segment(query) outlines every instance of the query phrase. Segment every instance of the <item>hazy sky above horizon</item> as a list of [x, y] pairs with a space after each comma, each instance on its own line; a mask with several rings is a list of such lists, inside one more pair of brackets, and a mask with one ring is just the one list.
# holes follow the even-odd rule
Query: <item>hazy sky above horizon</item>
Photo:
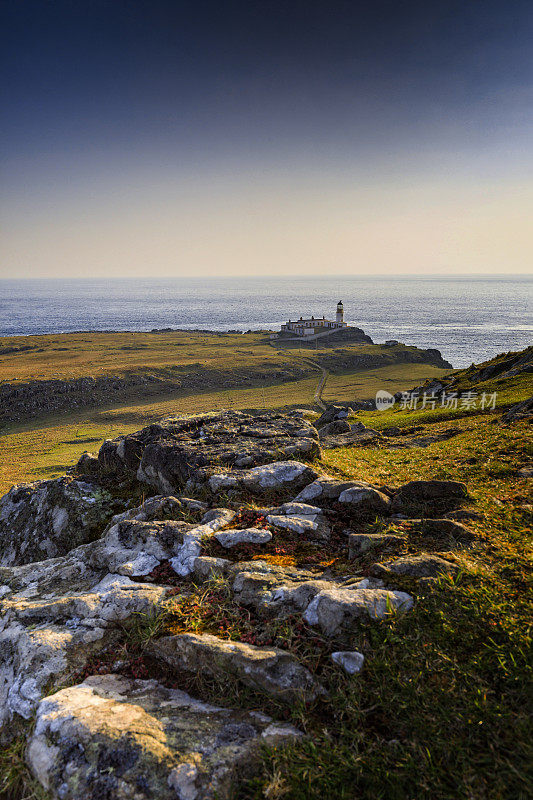
[[2, 169], [0, 277], [126, 277], [277, 274], [530, 273], [533, 258], [533, 5], [529, 0], [331, 2], [226, 2], [142, 0], [4, 0], [1, 8], [0, 59], [2, 64], [0, 145]]

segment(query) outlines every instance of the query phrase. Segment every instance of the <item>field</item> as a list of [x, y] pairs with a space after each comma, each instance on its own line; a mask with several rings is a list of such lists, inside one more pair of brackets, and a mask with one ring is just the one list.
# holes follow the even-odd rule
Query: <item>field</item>
[[[202, 584], [157, 617], [141, 617], [120, 645], [128, 656], [143, 659], [143, 646], [155, 635], [188, 631], [218, 633], [222, 618], [228, 637], [245, 641], [250, 635], [268, 636], [318, 673], [329, 694], [313, 703], [269, 706], [265, 696], [244, 688], [223, 675], [211, 678], [194, 676], [181, 687], [206, 701], [269, 712], [298, 726], [308, 736], [286, 748], [265, 749], [260, 770], [236, 789], [239, 800], [457, 800], [527, 800], [533, 780], [529, 703], [531, 688], [531, 577], [533, 504], [532, 482], [526, 471], [533, 463], [533, 439], [529, 420], [502, 423], [502, 411], [532, 394], [532, 374], [525, 372], [510, 378], [497, 378], [475, 385], [476, 394], [496, 392], [494, 408], [465, 407], [406, 410], [399, 404], [387, 412], [361, 411], [356, 415], [367, 427], [379, 430], [395, 427], [420, 437], [437, 436], [454, 429], [451, 437], [426, 446], [394, 447], [404, 437], [382, 440], [378, 446], [326, 449], [316, 467], [335, 477], [395, 487], [410, 480], [447, 479], [465, 481], [469, 494], [466, 523], [474, 539], [465, 549], [415, 534], [408, 520], [374, 517], [363, 522], [362, 532], [406, 533], [408, 553], [429, 552], [459, 564], [459, 574], [430, 583], [396, 575], [393, 584], [414, 596], [415, 606], [408, 614], [391, 613], [380, 621], [358, 621], [350, 646], [365, 655], [364, 671], [348, 679], [330, 667], [328, 646], [315, 630], [277, 620], [254, 627], [219, 585]], [[103, 438], [131, 432], [160, 416], [221, 408], [257, 409], [310, 406], [319, 373], [315, 377], [272, 385], [174, 394], [147, 401], [51, 416], [10, 427], [2, 434], [2, 487], [5, 491], [13, 482], [58, 476], [86, 450], [96, 451]], [[330, 374], [323, 397], [329, 402], [369, 397], [380, 387], [393, 392], [445, 372], [422, 364], [394, 364], [382, 368]], [[0, 753], [10, 800], [28, 800], [46, 797], [26, 770], [22, 737]], [[320, 563], [336, 575], [366, 576], [371, 561], [347, 561], [345, 554], [324, 548]], [[299, 567], [310, 558], [304, 542], [294, 544], [289, 536], [287, 553], [273, 557]]]
[[265, 334], [225, 335], [174, 332], [170, 333], [147, 333], [139, 332], [97, 333], [92, 332], [22, 337], [3, 337], [0, 341], [0, 380], [12, 382], [32, 380], [69, 379], [91, 375], [123, 375], [133, 371], [145, 371], [159, 374], [163, 371], [214, 366], [223, 369], [236, 369], [258, 363], [278, 365], [285, 360], [290, 364], [290, 358], [281, 355], [269, 345]]
[[19, 382], [56, 379], [65, 380], [88, 376], [123, 376], [133, 373], [153, 374], [158, 376], [173, 377], [199, 370], [229, 370], [236, 373], [243, 369], [260, 367], [266, 372], [292, 365], [303, 356], [318, 360], [327, 355], [335, 357], [375, 356], [387, 363], [395, 363], [399, 350], [422, 353], [413, 347], [387, 348], [383, 346], [364, 343], [344, 343], [332, 348], [322, 346], [317, 350], [305, 348], [284, 347], [276, 342], [272, 347], [267, 332], [252, 332], [242, 335], [175, 331], [166, 333], [125, 332], [113, 333], [76, 333], [21, 337], [0, 337], [0, 382]]
[[[222, 389], [223, 381], [206, 381], [205, 389], [188, 389], [185, 384], [170, 391], [154, 391], [146, 398], [138, 386], [132, 386], [120, 400], [102, 402], [90, 408], [37, 414], [19, 423], [8, 423], [0, 430], [0, 493], [6, 492], [14, 483], [57, 477], [75, 463], [84, 450], [96, 451], [103, 440], [139, 429], [153, 420], [172, 414], [228, 408], [249, 409], [311, 407], [320, 372], [307, 361], [320, 359], [321, 351], [293, 350], [285, 352], [270, 345], [263, 333], [218, 336], [210, 334], [79, 333], [58, 336], [6, 337], [0, 340], [0, 382], [18, 383], [54, 379], [68, 380], [89, 375], [125, 375], [132, 372], [162, 376], [200, 375], [204, 369], [234, 373], [236, 386]], [[423, 363], [395, 363], [371, 369], [330, 372], [323, 395], [326, 402], [372, 398], [380, 387], [393, 392], [445, 373], [443, 369]], [[340, 358], [345, 361], [347, 351], [355, 356], [372, 355], [393, 360], [391, 351], [376, 345], [342, 346]], [[275, 374], [295, 366], [307, 369], [309, 377], [298, 380], [276, 379]], [[238, 381], [239, 370], [245, 373], [248, 368], [264, 372], [264, 378]], [[331, 359], [334, 349], [321, 352]]]

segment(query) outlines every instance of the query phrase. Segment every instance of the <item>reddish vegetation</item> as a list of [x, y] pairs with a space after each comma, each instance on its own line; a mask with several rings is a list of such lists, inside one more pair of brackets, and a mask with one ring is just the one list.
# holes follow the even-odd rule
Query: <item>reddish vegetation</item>
[[122, 657], [117, 659], [117, 652], [113, 649], [109, 651], [99, 654], [99, 656], [88, 659], [83, 669], [76, 673], [73, 678], [76, 683], [80, 682], [93, 675], [113, 673], [119, 673], [128, 677], [139, 679], [145, 679], [149, 677], [149, 671], [142, 655], [130, 652], [126, 647], [121, 653]]
[[182, 578], [180, 578], [172, 568], [169, 561], [167, 560], [162, 562], [147, 575], [143, 576], [139, 580], [174, 586], [178, 584], [182, 583]]

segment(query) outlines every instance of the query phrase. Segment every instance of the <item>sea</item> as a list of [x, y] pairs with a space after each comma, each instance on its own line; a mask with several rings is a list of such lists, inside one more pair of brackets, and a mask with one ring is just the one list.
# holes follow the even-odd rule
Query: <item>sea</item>
[[367, 277], [330, 275], [317, 277], [229, 278], [180, 278], [92, 280], [0, 280], [0, 335], [5, 336], [84, 331], [147, 331], [164, 328], [218, 330], [278, 329], [286, 320], [313, 315], [334, 318], [337, 302], [343, 301], [346, 322], [361, 328], [377, 342], [393, 339], [423, 348], [436, 348], [455, 368], [482, 362], [502, 352], [521, 349], [533, 343], [533, 276], [386, 276]]

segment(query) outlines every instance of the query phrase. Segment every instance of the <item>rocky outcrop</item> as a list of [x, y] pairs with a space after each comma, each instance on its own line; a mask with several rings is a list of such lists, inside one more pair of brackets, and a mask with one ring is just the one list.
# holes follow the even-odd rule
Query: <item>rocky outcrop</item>
[[[0, 540], [0, 642], [0, 737], [6, 740], [22, 729], [28, 737], [26, 760], [53, 800], [117, 798], [230, 798], [236, 775], [252, 765], [263, 744], [282, 745], [302, 734], [281, 720], [292, 706], [327, 702], [328, 674], [349, 681], [360, 672], [367, 652], [356, 640], [361, 628], [391, 615], [408, 613], [416, 600], [405, 588], [410, 578], [425, 580], [459, 573], [457, 563], [429, 554], [405, 556], [411, 533], [351, 533], [382, 518], [394, 525], [393, 509], [424, 503], [420, 534], [456, 540], [470, 533], [459, 522], [442, 518], [442, 503], [460, 504], [468, 495], [464, 484], [447, 481], [414, 481], [396, 489], [358, 481], [341, 481], [320, 473], [310, 461], [320, 452], [318, 432], [300, 413], [252, 415], [230, 412], [174, 418], [104, 444], [98, 456], [81, 460], [92, 481], [71, 477], [14, 488], [0, 503], [4, 533]], [[140, 503], [113, 500], [108, 490], [119, 484], [123, 498], [132, 482], [140, 482], [160, 492]], [[208, 629], [190, 622], [187, 603], [198, 610], [204, 602], [220, 619]], [[241, 708], [241, 696], [252, 691], [272, 709], [273, 718]], [[220, 688], [220, 705], [204, 702], [203, 685], [241, 686], [232, 697]], [[187, 695], [175, 686], [193, 686]]]
[[106, 523], [117, 507], [110, 494], [96, 485], [69, 478], [15, 485], [0, 501], [0, 565], [5, 566], [27, 563], [65, 554], [78, 545], [89, 541], [101, 533]]
[[275, 697], [291, 701], [302, 699], [306, 701], [313, 700], [319, 694], [323, 694], [324, 690], [310, 672], [291, 654], [278, 648], [257, 647], [246, 643], [224, 640], [209, 634], [200, 635], [189, 633], [175, 636], [162, 637], [151, 644], [148, 651], [154, 657], [163, 659], [170, 667], [179, 671], [199, 672], [216, 675], [222, 672], [240, 679], [245, 684]]
[[146, 613], [158, 607], [167, 592], [164, 587], [132, 581], [129, 577], [109, 573], [107, 568], [95, 569], [87, 563], [92, 544], [78, 548], [65, 557], [0, 570], [0, 739], [9, 737], [12, 718], [30, 719], [40, 699], [50, 686], [56, 686], [72, 677], [86, 662], [93, 652], [99, 651], [117, 637], [120, 624], [136, 613]]
[[531, 419], [533, 416], [533, 396], [526, 400], [512, 406], [502, 417], [502, 421], [508, 423], [517, 421], [523, 419]]
[[243, 367], [237, 372], [231, 369], [210, 369], [201, 365], [180, 366], [157, 369], [152, 366], [139, 372], [127, 371], [123, 375], [87, 376], [70, 379], [36, 380], [22, 382], [4, 383], [0, 385], [0, 423], [28, 418], [74, 408], [90, 407], [123, 401], [134, 391], [136, 396], [149, 398], [156, 395], [195, 390], [200, 391], [210, 387], [242, 388], [243, 384], [251, 384], [259, 379], [263, 384], [297, 380], [314, 374], [313, 368], [305, 363], [288, 363], [284, 361], [278, 365], [267, 362], [255, 366]]
[[300, 736], [295, 728], [285, 723], [276, 723], [266, 715], [226, 709], [199, 701], [176, 689], [169, 689], [154, 680], [129, 680], [113, 675], [90, 677], [79, 685], [63, 689], [40, 702], [28, 749], [28, 763], [43, 786], [61, 800], [113, 798], [117, 800], [152, 798], [189, 800], [229, 798], [235, 771], [248, 767], [258, 755], [261, 745], [280, 743]]
[[[170, 418], [128, 436], [104, 442], [98, 454], [99, 472], [102, 477], [121, 479], [125, 477], [133, 478], [167, 495], [185, 487], [191, 492], [206, 483], [211, 475], [230, 469], [243, 469], [238, 478], [246, 485], [268, 488], [268, 470], [263, 473], [247, 473], [243, 470], [287, 458], [311, 460], [320, 454], [317, 430], [300, 414], [285, 416], [273, 413], [255, 417], [246, 413], [229, 411], [216, 414], [207, 414]], [[221, 484], [213, 489], [223, 488]]]

